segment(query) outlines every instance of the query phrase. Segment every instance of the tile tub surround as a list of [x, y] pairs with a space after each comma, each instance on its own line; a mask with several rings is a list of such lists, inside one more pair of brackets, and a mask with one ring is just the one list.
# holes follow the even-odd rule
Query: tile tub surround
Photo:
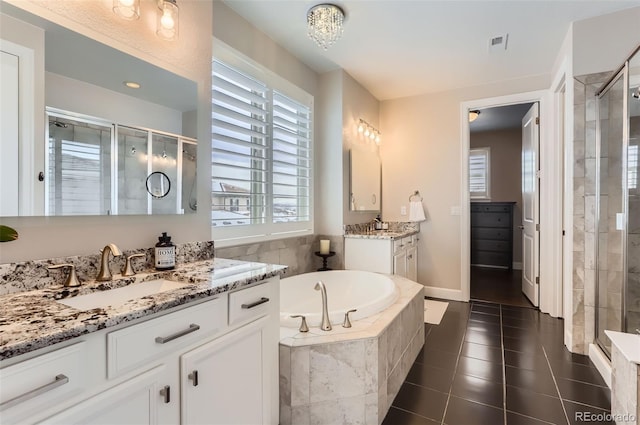
[[[117, 279], [107, 282], [89, 282], [78, 288], [66, 288], [59, 286], [49, 286], [44, 289], [15, 293], [0, 296], [0, 361], [79, 336], [147, 316], [171, 308], [249, 285], [271, 277], [282, 275], [287, 267], [277, 265], [243, 262], [225, 259], [214, 259], [179, 265], [174, 271], [148, 274], [142, 273], [130, 278]], [[81, 311], [55, 301], [59, 299], [125, 286], [133, 283], [151, 280], [161, 278], [192, 284], [185, 287], [133, 300], [117, 306]]]
[[605, 331], [612, 342], [612, 352], [611, 363], [612, 369], [611, 402], [611, 412], [619, 425], [638, 425], [640, 414], [640, 369], [638, 365], [640, 362], [640, 336], [632, 334], [612, 331]]
[[[67, 272], [60, 270], [47, 270], [48, 266], [58, 264], [69, 263], [75, 265], [78, 277], [83, 284], [95, 280], [100, 266], [101, 253], [92, 255], [64, 257], [13, 263], [0, 264], [0, 295], [34, 290], [56, 285], [63, 285]], [[204, 241], [176, 244], [176, 265], [214, 259], [214, 241]], [[122, 251], [123, 255], [110, 258], [110, 266], [115, 275], [124, 265], [126, 256], [139, 253], [147, 254], [145, 259], [139, 258], [133, 259], [133, 266], [136, 271], [148, 273], [154, 272], [154, 247]]]
[[280, 417], [282, 425], [323, 424], [380, 424], [384, 417], [424, 342], [423, 301], [423, 286], [399, 276], [390, 276], [400, 290], [400, 295], [394, 304], [381, 313], [353, 322], [353, 328], [346, 329], [335, 323], [330, 333], [312, 327], [308, 333], [300, 333], [297, 329], [281, 328], [280, 355]]
[[344, 269], [344, 262], [343, 235], [321, 235], [309, 235], [263, 242], [252, 243], [214, 249], [217, 257], [249, 261], [269, 263], [288, 265], [287, 276], [292, 276], [315, 271], [322, 265], [321, 258], [314, 255], [314, 251], [319, 251], [319, 239], [330, 239], [331, 250], [337, 254], [329, 259], [329, 267], [336, 270]]

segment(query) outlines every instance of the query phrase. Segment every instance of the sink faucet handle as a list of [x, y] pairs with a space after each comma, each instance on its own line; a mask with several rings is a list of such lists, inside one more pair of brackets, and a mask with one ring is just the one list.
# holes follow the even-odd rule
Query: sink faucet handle
[[121, 273], [123, 277], [132, 276], [134, 276], [136, 273], [132, 265], [132, 261], [130, 261], [134, 258], [137, 258], [146, 257], [146, 254], [142, 253], [137, 253], [139, 254], [133, 254], [126, 257], [126, 260], [125, 265]]
[[56, 265], [48, 266], [48, 269], [52, 270], [62, 268], [68, 268], [69, 272], [66, 278], [64, 283], [64, 287], [77, 287], [82, 286], [77, 276], [76, 271], [76, 267], [72, 264], [66, 263], [64, 264], [60, 264]]
[[351, 328], [352, 326], [349, 316], [350, 313], [355, 312], [358, 310], [356, 309], [351, 309], [351, 310], [346, 311], [344, 321], [342, 326], [345, 328]]
[[303, 315], [292, 315], [289, 317], [294, 318], [301, 318], [301, 324], [299, 328], [299, 332], [308, 332], [309, 330], [306, 320], [306, 317]]

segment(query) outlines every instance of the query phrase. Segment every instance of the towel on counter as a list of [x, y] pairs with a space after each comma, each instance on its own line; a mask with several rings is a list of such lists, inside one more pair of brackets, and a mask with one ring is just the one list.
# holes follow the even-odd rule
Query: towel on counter
[[410, 201], [409, 222], [418, 222], [426, 220], [422, 203], [421, 201]]

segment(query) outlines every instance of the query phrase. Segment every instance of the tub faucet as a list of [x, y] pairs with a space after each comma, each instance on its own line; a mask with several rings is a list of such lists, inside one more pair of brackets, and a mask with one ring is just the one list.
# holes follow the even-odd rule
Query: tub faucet
[[102, 249], [101, 262], [101, 266], [96, 279], [98, 281], [108, 281], [112, 279], [112, 274], [110, 270], [109, 263], [109, 258], [111, 253], [114, 256], [118, 256], [122, 255], [121, 250], [114, 244], [112, 243], [107, 245]]
[[325, 331], [329, 331], [333, 329], [332, 328], [329, 318], [327, 303], [327, 299], [326, 288], [322, 281], [318, 281], [313, 289], [321, 291], [322, 301], [322, 315], [321, 324], [320, 328]]

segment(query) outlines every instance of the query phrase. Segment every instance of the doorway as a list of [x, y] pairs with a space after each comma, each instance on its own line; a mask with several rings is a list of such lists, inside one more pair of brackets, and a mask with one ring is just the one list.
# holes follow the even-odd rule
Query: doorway
[[[537, 269], [532, 263], [533, 238], [527, 238], [524, 225], [527, 221], [534, 222], [537, 216], [532, 209], [532, 197], [537, 195], [536, 186], [530, 175], [537, 169], [535, 156], [530, 146], [523, 148], [523, 142], [530, 133], [525, 132], [537, 115], [537, 103], [527, 102], [478, 109], [469, 115], [469, 149], [470, 271], [470, 299], [524, 307], [533, 307], [537, 301], [537, 287], [533, 276]], [[523, 238], [532, 242], [523, 244]], [[529, 300], [522, 290], [528, 291]], [[523, 267], [526, 263], [526, 271], [523, 275]]]

